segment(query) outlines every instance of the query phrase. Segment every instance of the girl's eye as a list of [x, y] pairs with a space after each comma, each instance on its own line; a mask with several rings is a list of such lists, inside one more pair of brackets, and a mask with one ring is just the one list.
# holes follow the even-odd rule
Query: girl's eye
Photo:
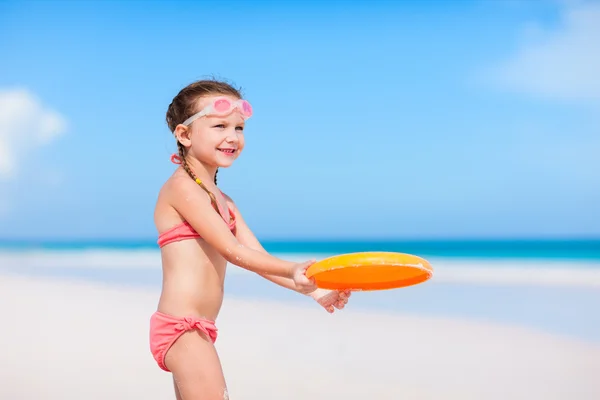
[[225, 125], [223, 124], [218, 124], [220, 125], [215, 125], [214, 127], [223, 129], [224, 127], [225, 129]]
[[236, 127], [236, 130], [242, 132], [243, 132], [244, 128], [245, 127]]

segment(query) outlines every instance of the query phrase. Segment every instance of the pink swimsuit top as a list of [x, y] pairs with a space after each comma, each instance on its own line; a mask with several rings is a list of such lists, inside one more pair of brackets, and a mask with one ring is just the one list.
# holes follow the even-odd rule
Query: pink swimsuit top
[[[171, 228], [159, 235], [157, 243], [161, 248], [169, 243], [191, 239], [202, 238], [187, 221], [185, 221]], [[213, 208], [222, 216], [224, 215], [220, 205], [204, 185], [200, 181], [200, 185], [211, 197], [211, 203], [213, 204]], [[235, 234], [236, 221], [233, 211], [229, 208], [230, 221], [228, 223], [229, 229]], [[176, 164], [181, 164], [181, 158], [177, 155], [172, 155], [171, 161]], [[222, 192], [218, 191], [224, 196]]]
[[[186, 220], [159, 235], [157, 244], [158, 243], [159, 247], [162, 247], [170, 243], [190, 239], [202, 238]], [[230, 222], [228, 223], [229, 229], [234, 233], [236, 224], [235, 216], [232, 210], [230, 208], [229, 212], [230, 216]]]

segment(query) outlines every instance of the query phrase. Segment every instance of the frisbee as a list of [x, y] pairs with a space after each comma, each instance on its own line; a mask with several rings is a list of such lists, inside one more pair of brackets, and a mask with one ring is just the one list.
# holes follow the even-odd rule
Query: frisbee
[[422, 258], [414, 255], [392, 252], [359, 252], [339, 255], [320, 260], [309, 267], [306, 272], [307, 278], [314, 278], [317, 287], [325, 289], [340, 290], [368, 291], [400, 288], [418, 284], [426, 281], [432, 277], [433, 270], [429, 262]]

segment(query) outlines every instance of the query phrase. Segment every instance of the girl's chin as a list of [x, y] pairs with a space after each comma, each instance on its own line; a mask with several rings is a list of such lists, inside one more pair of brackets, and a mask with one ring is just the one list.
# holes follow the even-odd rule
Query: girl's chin
[[236, 160], [238, 156], [237, 154], [233, 155], [218, 155], [215, 160], [215, 164], [220, 167], [227, 167], [232, 165]]

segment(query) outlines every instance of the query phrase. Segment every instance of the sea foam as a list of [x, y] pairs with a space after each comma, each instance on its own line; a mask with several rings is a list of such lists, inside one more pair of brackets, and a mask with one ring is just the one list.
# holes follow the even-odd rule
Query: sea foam
[[[430, 282], [437, 283], [486, 284], [501, 285], [575, 286], [600, 288], [600, 262], [582, 261], [519, 259], [484, 259], [430, 258], [429, 260], [434, 270], [434, 274]], [[52, 269], [146, 269], [161, 270], [161, 253], [156, 250], [40, 250], [36, 251], [0, 251], [0, 270], [8, 271], [17, 273], [21, 270], [47, 272]], [[319, 260], [329, 256], [325, 254], [287, 254], [273, 254], [287, 260], [298, 262], [314, 259]], [[249, 273], [248, 271], [230, 264], [228, 273], [240, 274]]]

